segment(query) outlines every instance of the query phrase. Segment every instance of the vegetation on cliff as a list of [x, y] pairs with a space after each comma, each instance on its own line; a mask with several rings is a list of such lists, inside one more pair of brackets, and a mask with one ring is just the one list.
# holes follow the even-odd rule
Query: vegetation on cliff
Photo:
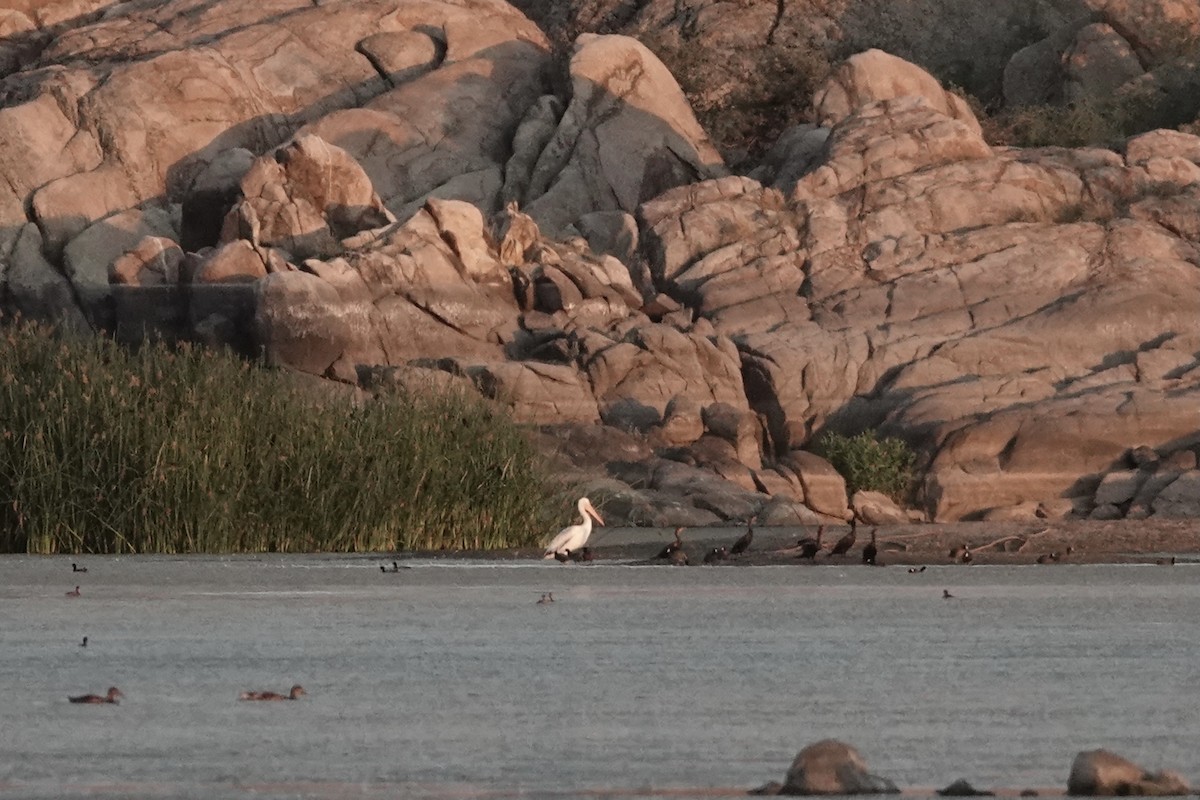
[[33, 325], [5, 328], [0, 345], [0, 551], [40, 553], [339, 551], [502, 547], [534, 543], [550, 525], [544, 516], [554, 490], [531, 446], [517, 426], [482, 400], [457, 394], [381, 396], [362, 404], [319, 402], [299, 391], [287, 374], [246, 363], [230, 355], [194, 348], [147, 344], [131, 352], [104, 338], [61, 338]]
[[832, 432], [825, 433], [816, 440], [814, 450], [829, 461], [846, 480], [848, 493], [852, 494], [858, 490], [878, 491], [900, 502], [907, 501], [913, 478], [912, 469], [916, 456], [904, 441], [893, 437], [880, 437], [875, 430], [867, 430], [853, 436], [846, 436]]

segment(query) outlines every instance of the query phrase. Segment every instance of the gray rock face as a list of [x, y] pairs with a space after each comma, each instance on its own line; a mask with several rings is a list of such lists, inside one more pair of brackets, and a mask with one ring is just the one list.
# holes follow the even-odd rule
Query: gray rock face
[[812, 744], [800, 751], [788, 771], [780, 795], [827, 795], [890, 794], [899, 793], [899, 789], [890, 780], [868, 773], [864, 759], [854, 748], [840, 741], [829, 739]]
[[1067, 786], [1068, 794], [1082, 796], [1170, 796], [1185, 795], [1189, 793], [1189, 787], [1178, 774], [1168, 771], [1150, 773], [1133, 763], [1109, 751], [1102, 749], [1078, 753], [1072, 765]]

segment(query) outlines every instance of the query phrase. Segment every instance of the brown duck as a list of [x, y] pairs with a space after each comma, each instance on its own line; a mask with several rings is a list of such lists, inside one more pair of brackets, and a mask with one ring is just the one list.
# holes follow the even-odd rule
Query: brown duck
[[677, 527], [674, 532], [674, 541], [665, 546], [657, 555], [656, 558], [665, 559], [669, 559], [677, 551], [679, 551], [682, 546], [681, 534], [685, 527]]
[[105, 695], [88, 694], [79, 696], [70, 696], [68, 699], [70, 703], [79, 704], [118, 704], [118, 698], [123, 697], [123, 693], [116, 687], [110, 687]]
[[248, 691], [242, 692], [239, 696], [239, 700], [256, 701], [272, 701], [295, 700], [302, 696], [306, 695], [305, 690], [299, 685], [294, 685], [287, 695], [277, 693], [269, 691]]

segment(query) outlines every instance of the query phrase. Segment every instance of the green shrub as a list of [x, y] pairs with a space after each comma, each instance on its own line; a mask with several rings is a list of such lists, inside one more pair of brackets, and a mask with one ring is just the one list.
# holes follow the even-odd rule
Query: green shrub
[[477, 397], [459, 394], [385, 396], [356, 405], [303, 395], [287, 373], [251, 365], [230, 355], [194, 348], [147, 344], [131, 352], [104, 338], [66, 339], [34, 326], [16, 325], [0, 330], [0, 552], [139, 552], [354, 551], [500, 547], [534, 543], [549, 527], [545, 515], [554, 493], [531, 443], [507, 417]]
[[846, 480], [848, 491], [852, 494], [860, 489], [882, 492], [898, 502], [906, 499], [912, 479], [912, 466], [916, 456], [904, 441], [893, 437], [880, 438], [875, 430], [868, 430], [850, 437], [831, 432], [822, 434], [815, 443], [814, 451], [828, 460]]

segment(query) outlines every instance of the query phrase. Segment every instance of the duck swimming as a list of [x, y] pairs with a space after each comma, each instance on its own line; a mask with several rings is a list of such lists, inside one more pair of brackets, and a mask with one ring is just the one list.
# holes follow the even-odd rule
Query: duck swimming
[[110, 687], [105, 696], [90, 694], [78, 696], [72, 696], [68, 698], [70, 703], [79, 704], [118, 704], [118, 698], [123, 697], [123, 693], [116, 687]]
[[71, 597], [77, 597], [81, 596], [80, 586], [75, 586], [74, 590], [66, 592], [66, 596]]
[[297, 684], [292, 687], [289, 694], [285, 695], [269, 691], [248, 691], [242, 692], [239, 696], [238, 700], [265, 701], [295, 700], [302, 696], [306, 695], [305, 689]]
[[72, 571], [78, 573], [84, 573], [88, 572], [88, 568], [79, 566], [75, 563], [72, 563]]

